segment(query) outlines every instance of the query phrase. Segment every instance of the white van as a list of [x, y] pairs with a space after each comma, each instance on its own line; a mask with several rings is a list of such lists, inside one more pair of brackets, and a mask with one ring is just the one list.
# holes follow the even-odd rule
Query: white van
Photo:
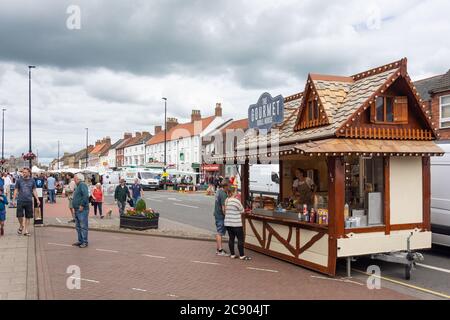
[[135, 178], [139, 179], [142, 186], [144, 190], [158, 190], [160, 186], [160, 174], [150, 169], [142, 168], [127, 168], [121, 172], [121, 178], [125, 179], [127, 185], [131, 185], [134, 184]]
[[431, 218], [432, 240], [433, 244], [436, 244], [450, 247], [450, 142], [444, 143], [437, 144], [447, 153], [442, 157], [431, 157]]
[[280, 190], [279, 165], [251, 165], [249, 172], [249, 182], [250, 192], [267, 192], [272, 193], [279, 194]]

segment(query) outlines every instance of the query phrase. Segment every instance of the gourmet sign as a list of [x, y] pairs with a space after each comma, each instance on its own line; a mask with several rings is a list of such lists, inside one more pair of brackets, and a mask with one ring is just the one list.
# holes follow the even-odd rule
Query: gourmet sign
[[269, 129], [275, 124], [283, 122], [284, 112], [284, 98], [280, 95], [274, 98], [268, 93], [263, 93], [256, 104], [250, 106], [248, 111], [249, 127], [250, 128]]

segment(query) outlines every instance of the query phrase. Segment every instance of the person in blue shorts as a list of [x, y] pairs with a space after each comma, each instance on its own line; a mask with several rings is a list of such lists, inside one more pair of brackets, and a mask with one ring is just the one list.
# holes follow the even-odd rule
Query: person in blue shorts
[[226, 229], [224, 223], [225, 216], [224, 213], [225, 201], [227, 198], [228, 183], [229, 182], [225, 181], [220, 184], [215, 196], [215, 200], [214, 215], [217, 232], [216, 237], [216, 255], [221, 256], [230, 256], [222, 247], [222, 237], [226, 234]]

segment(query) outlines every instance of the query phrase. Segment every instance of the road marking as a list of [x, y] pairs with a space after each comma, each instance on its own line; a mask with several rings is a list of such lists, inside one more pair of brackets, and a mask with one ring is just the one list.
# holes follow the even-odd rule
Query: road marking
[[48, 245], [62, 246], [67, 247], [71, 247], [73, 246], [65, 244], [53, 243], [48, 243]]
[[186, 207], [198, 209], [200, 208], [196, 206], [192, 206], [183, 204], [173, 203], [173, 205]]
[[251, 267], [247, 267], [247, 269], [251, 270], [262, 271], [275, 273], [279, 273], [278, 272], [277, 270], [264, 269]]
[[383, 276], [379, 276], [374, 274], [367, 273], [363, 271], [356, 269], [351, 269], [362, 274], [369, 276], [374, 277], [404, 286], [420, 291], [421, 291], [434, 295], [448, 299], [450, 299], [450, 295], [449, 295], [431, 290], [424, 288], [416, 286], [406, 283], [396, 280], [388, 278]]
[[138, 288], [132, 288], [132, 290], [137, 291], [143, 292], [147, 292], [147, 290]]
[[179, 297], [173, 294], [167, 294], [167, 296], [172, 297]]
[[167, 198], [167, 200], [176, 201], [181, 202], [183, 201], [176, 198]]
[[146, 199], [154, 202], [163, 202], [163, 200], [153, 199]]
[[55, 219], [59, 222], [57, 223], [60, 223], [61, 225], [62, 221], [58, 218]]
[[96, 249], [96, 251], [107, 252], [114, 253], [118, 253], [119, 251], [112, 250], [102, 249]]
[[310, 277], [324, 280], [328, 280], [341, 282], [357, 284], [357, 285], [364, 286], [364, 284], [358, 282], [343, 278], [341, 279], [330, 278], [318, 276], [312, 276]]
[[84, 281], [94, 283], [99, 283], [99, 281], [95, 280], [80, 278], [72, 276], [70, 277], [68, 277], [72, 279]]
[[418, 263], [416, 263], [417, 266], [421, 266], [421, 267], [430, 269], [443, 272], [448, 273], [450, 273], [450, 270], [442, 268], [432, 266]]
[[166, 259], [166, 257], [158, 256], [149, 255], [145, 254], [142, 254], [142, 256], [153, 258], [162, 259]]
[[193, 263], [205, 264], [210, 265], [220, 265], [222, 264], [210, 262], [194, 261], [190, 261]]

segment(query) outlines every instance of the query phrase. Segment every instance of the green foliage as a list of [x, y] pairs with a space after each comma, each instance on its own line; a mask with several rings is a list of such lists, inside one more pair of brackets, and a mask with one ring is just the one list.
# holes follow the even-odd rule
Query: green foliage
[[137, 213], [140, 213], [146, 210], [146, 204], [144, 200], [143, 199], [139, 199], [136, 204], [135, 208]]

